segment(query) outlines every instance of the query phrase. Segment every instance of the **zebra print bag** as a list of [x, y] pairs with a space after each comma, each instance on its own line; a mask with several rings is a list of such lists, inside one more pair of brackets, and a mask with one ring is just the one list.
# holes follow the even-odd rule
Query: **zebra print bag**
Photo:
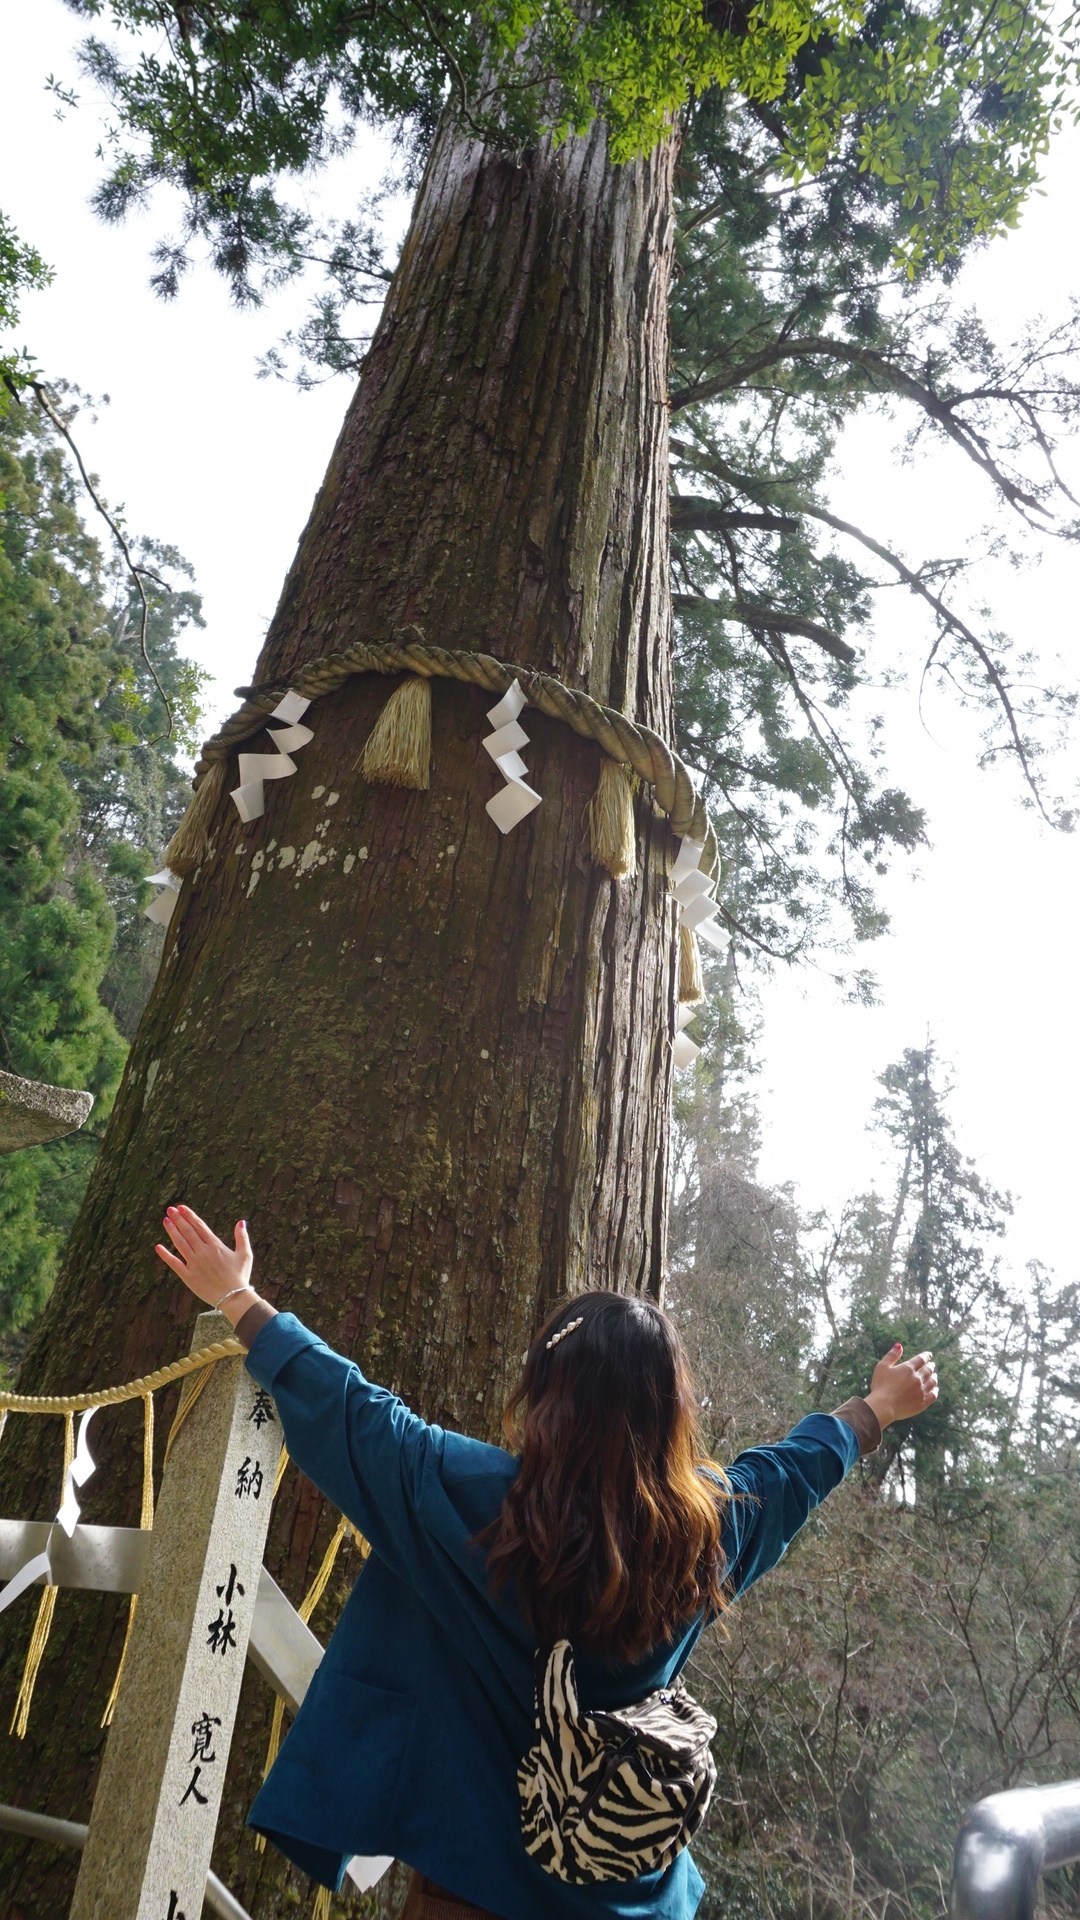
[[717, 1724], [686, 1691], [681, 1678], [628, 1708], [584, 1713], [579, 1706], [571, 1642], [561, 1639], [546, 1658], [538, 1654], [535, 1705], [536, 1740], [518, 1768], [522, 1831], [528, 1853], [551, 1875], [572, 1885], [628, 1880], [667, 1867], [698, 1829], [707, 1809], [717, 1775], [710, 1748]]

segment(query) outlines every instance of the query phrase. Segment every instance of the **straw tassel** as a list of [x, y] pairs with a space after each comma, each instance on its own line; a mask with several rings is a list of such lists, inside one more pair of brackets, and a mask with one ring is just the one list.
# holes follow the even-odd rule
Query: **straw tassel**
[[[25, 1661], [24, 1668], [9, 1730], [16, 1738], [23, 1739], [27, 1732], [30, 1707], [41, 1662], [51, 1629], [59, 1588], [49, 1583], [42, 1594]], [[61, 1499], [67, 1483], [67, 1473], [74, 1457], [74, 1415], [70, 1412], [65, 1414], [64, 1457], [61, 1485]]]
[[627, 766], [602, 753], [597, 788], [588, 808], [592, 857], [616, 878], [633, 876], [636, 870], [637, 856], [632, 776]]
[[705, 992], [698, 941], [695, 931], [682, 923], [679, 928], [679, 985], [678, 998], [680, 1003], [697, 1003], [704, 1000]]
[[[144, 1404], [143, 1471], [140, 1525], [141, 1530], [152, 1530], [154, 1514], [153, 1469], [154, 1417], [152, 1392], [143, 1396]], [[138, 1593], [131, 1593], [129, 1600], [128, 1616], [120, 1658], [110, 1693], [101, 1722], [103, 1728], [109, 1728], [113, 1721], [132, 1633], [138, 1602]], [[198, 1374], [189, 1378], [203, 1378]]]
[[330, 1890], [321, 1886], [318, 1890], [312, 1911], [312, 1920], [330, 1920], [331, 1914], [331, 1895]]
[[368, 739], [361, 758], [361, 771], [368, 781], [425, 791], [429, 786], [431, 750], [431, 683], [426, 676], [413, 674], [403, 680], [389, 698]]
[[50, 1632], [59, 1588], [49, 1585], [43, 1591], [25, 1662], [22, 1678], [9, 1731], [21, 1740], [27, 1733], [29, 1711], [38, 1673]]
[[227, 768], [225, 759], [214, 760], [205, 774], [165, 852], [163, 864], [180, 878], [193, 874], [207, 856], [213, 819], [225, 791]]

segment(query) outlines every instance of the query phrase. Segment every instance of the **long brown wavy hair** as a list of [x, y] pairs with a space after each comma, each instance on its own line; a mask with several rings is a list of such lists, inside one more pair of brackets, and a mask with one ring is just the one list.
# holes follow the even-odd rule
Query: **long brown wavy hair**
[[[480, 1536], [495, 1593], [508, 1590], [541, 1644], [563, 1637], [613, 1660], [636, 1661], [706, 1607], [721, 1610], [724, 1570], [720, 1536], [725, 1495], [723, 1477], [703, 1453], [693, 1381], [677, 1331], [663, 1309], [638, 1296], [597, 1290], [562, 1301], [535, 1337], [504, 1415], [506, 1436], [520, 1457], [520, 1470], [495, 1521]], [[551, 1346], [547, 1343], [580, 1317], [581, 1323]]]

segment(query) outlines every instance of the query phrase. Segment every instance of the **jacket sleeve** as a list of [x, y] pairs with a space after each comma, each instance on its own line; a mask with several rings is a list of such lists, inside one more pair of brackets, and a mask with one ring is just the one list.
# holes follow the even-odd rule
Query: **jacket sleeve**
[[783, 1440], [774, 1445], [752, 1448], [739, 1455], [726, 1472], [731, 1497], [725, 1516], [724, 1545], [727, 1561], [727, 1587], [733, 1597], [743, 1592], [781, 1559], [787, 1548], [813, 1511], [843, 1479], [859, 1455], [859, 1440], [852, 1426], [836, 1415], [815, 1413], [802, 1420]]
[[424, 1531], [418, 1518], [423, 1481], [430, 1467], [437, 1471], [446, 1436], [441, 1428], [427, 1425], [394, 1394], [369, 1382], [354, 1363], [335, 1353], [290, 1313], [270, 1317], [256, 1332], [245, 1364], [253, 1377], [274, 1399], [290, 1456], [323, 1493], [361, 1531], [379, 1557], [403, 1578], [409, 1578], [424, 1550]]

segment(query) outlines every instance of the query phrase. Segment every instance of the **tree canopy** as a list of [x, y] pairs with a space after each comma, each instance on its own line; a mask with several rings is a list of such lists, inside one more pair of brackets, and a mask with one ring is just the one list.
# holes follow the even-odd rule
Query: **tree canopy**
[[947, 445], [966, 455], [998, 514], [1030, 541], [1074, 534], [1075, 508], [1056, 461], [1055, 444], [1076, 418], [1075, 316], [1009, 346], [994, 342], [976, 314], [953, 310], [948, 290], [969, 250], [1016, 220], [1053, 130], [1068, 106], [1075, 60], [1072, 26], [1039, 7], [931, 5], [705, 7], [524, 5], [440, 9], [403, 3], [362, 12], [327, 0], [284, 10], [272, 5], [170, 8], [143, 0], [69, 0], [96, 27], [81, 55], [114, 115], [96, 207], [116, 220], [165, 184], [180, 194], [182, 230], [158, 241], [153, 284], [171, 298], [201, 246], [241, 302], [258, 301], [293, 275], [321, 276], [307, 324], [265, 363], [305, 380], [359, 369], [367, 340], [355, 316], [382, 302], [392, 265], [380, 240], [380, 189], [343, 222], [324, 221], [289, 195], [373, 121], [394, 126], [405, 179], [414, 179], [442, 111], [514, 151], [547, 127], [562, 136], [601, 113], [617, 155], [630, 155], [680, 113], [679, 266], [672, 299], [673, 533], [680, 741], [717, 811], [726, 870], [724, 911], [738, 940], [756, 952], [793, 957], [826, 939], [872, 939], [886, 924], [873, 887], [893, 853], [913, 851], [926, 836], [922, 808], [889, 779], [887, 743], [864, 690], [884, 675], [871, 656], [874, 593], [898, 583], [921, 604], [929, 673], [985, 715], [987, 759], [1011, 758], [1030, 799], [1058, 824], [1071, 824], [1071, 804], [1043, 763], [1077, 701], [1071, 679], [988, 625], [964, 591], [972, 554], [906, 555], [870, 511], [861, 525], [837, 516], [830, 503], [830, 465], [845, 422], [871, 407], [906, 417], [912, 443]]
[[[359, 120], [397, 122], [423, 144], [444, 104], [480, 137], [517, 149], [545, 129], [562, 138], [602, 115], [616, 160], [652, 144], [691, 100], [714, 87], [753, 104], [776, 138], [776, 163], [791, 180], [818, 173], [847, 150], [858, 168], [894, 189], [903, 212], [894, 243], [912, 273], [926, 260], [946, 260], [968, 238], [1011, 222], [1031, 186], [1073, 62], [1073, 48], [1046, 6], [1026, 7], [999, 0], [973, 9], [949, 0], [922, 7], [892, 0], [867, 8], [856, 0], [763, 0], [753, 7], [702, 0], [621, 0], [621, 4], [582, 9], [570, 0], [497, 0], [432, 8], [408, 0], [361, 10], [338, 0], [307, 0], [303, 6], [212, 4], [175, 9], [156, 0], [68, 0], [78, 15], [107, 21], [136, 43], [90, 37], [82, 58], [118, 113], [112, 167], [98, 193], [99, 209], [114, 218], [163, 181], [181, 189], [189, 235], [204, 234], [239, 296], [252, 297], [251, 268], [269, 262], [276, 273], [305, 257], [313, 222], [278, 197], [278, 183], [317, 166], [348, 143]], [[182, 246], [165, 257], [165, 287], [185, 257]]]
[[[980, 562], [1006, 547], [1019, 559], [1048, 538], [1076, 538], [1076, 504], [1057, 463], [1057, 446], [1077, 420], [1077, 314], [1003, 345], [928, 272], [910, 284], [894, 268], [896, 222], [907, 217], [892, 188], [842, 156], [795, 192], [778, 189], [771, 165], [772, 138], [751, 110], [712, 94], [691, 115], [680, 183], [680, 270], [673, 297], [673, 564], [680, 632], [676, 655], [683, 748], [715, 799], [729, 858], [731, 913], [772, 951], [798, 952], [838, 896], [864, 939], [881, 928], [872, 882], [893, 849], [913, 849], [925, 834], [923, 812], [889, 782], [887, 740], [860, 690], [881, 684], [899, 663], [875, 659], [874, 594], [897, 585], [915, 600], [926, 635], [925, 674], [982, 717], [985, 760], [1011, 763], [1029, 800], [1062, 827], [1071, 825], [1072, 804], [1055, 749], [1076, 705], [1075, 673], [998, 630], [981, 602]], [[848, 420], [873, 409], [906, 426], [908, 451], [966, 459], [992, 528], [971, 551], [906, 555], [870, 495], [859, 524], [837, 514], [828, 497], [837, 442]]]

